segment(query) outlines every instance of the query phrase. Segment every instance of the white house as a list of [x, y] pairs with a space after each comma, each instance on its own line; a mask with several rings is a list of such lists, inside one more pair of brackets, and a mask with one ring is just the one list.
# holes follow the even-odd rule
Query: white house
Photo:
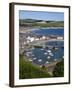
[[61, 36], [57, 37], [58, 40], [63, 40], [63, 37], [59, 37]]
[[35, 38], [33, 37], [28, 36], [27, 38], [28, 39], [26, 40], [31, 42], [35, 40]]
[[33, 38], [32, 36], [30, 39], [31, 42], [35, 40], [34, 36]]
[[39, 38], [35, 38], [36, 41], [40, 39]]
[[26, 44], [27, 42], [27, 44], [30, 43], [30, 40], [27, 40]]
[[28, 35], [27, 40], [30, 40], [31, 37], [29, 36]]
[[46, 37], [44, 36], [42, 36], [42, 39], [46, 39]]

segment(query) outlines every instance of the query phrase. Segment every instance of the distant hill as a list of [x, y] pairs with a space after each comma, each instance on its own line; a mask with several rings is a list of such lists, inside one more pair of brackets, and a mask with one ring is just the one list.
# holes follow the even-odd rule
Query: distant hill
[[64, 21], [48, 21], [42, 20], [30, 19], [21, 19], [19, 20], [19, 24], [20, 26], [31, 27], [64, 27]]
[[41, 22], [42, 20], [30, 19], [20, 19], [20, 23], [24, 23], [22, 22], [27, 23], [32, 23], [37, 22]]

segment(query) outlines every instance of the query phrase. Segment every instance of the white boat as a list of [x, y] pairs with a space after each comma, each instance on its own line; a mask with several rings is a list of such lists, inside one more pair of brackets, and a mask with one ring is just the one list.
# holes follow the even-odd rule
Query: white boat
[[45, 50], [43, 48], [40, 50]]
[[46, 65], [47, 64], [50, 62], [46, 61]]
[[46, 51], [50, 53], [52, 51], [50, 50]]
[[54, 61], [57, 61], [57, 59], [54, 59]]
[[37, 60], [40, 62], [43, 60], [41, 59]]
[[58, 50], [57, 46], [56, 48], [55, 46], [55, 50]]
[[49, 54], [50, 56], [54, 56], [53, 53], [50, 52]]
[[47, 53], [44, 53], [44, 55], [47, 55]]
[[52, 57], [49, 56], [46, 58], [50, 59]]
[[33, 58], [33, 60], [36, 60], [38, 58]]

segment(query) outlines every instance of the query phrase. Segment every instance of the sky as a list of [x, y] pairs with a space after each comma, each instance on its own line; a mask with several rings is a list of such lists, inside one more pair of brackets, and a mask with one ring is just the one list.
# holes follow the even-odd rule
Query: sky
[[64, 13], [62, 12], [51, 12], [37, 11], [28, 11], [20, 10], [19, 13], [19, 19], [32, 19], [43, 20], [56, 21], [64, 21]]

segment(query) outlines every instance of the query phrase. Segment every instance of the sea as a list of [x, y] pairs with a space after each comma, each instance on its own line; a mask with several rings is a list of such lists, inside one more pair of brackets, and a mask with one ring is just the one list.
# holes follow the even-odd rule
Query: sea
[[59, 29], [61, 28], [55, 28], [53, 29], [39, 29], [32, 31], [33, 34], [42, 35], [46, 35], [44, 36], [48, 35], [46, 36], [51, 35], [56, 35], [63, 36], [64, 34], [64, 28]]

